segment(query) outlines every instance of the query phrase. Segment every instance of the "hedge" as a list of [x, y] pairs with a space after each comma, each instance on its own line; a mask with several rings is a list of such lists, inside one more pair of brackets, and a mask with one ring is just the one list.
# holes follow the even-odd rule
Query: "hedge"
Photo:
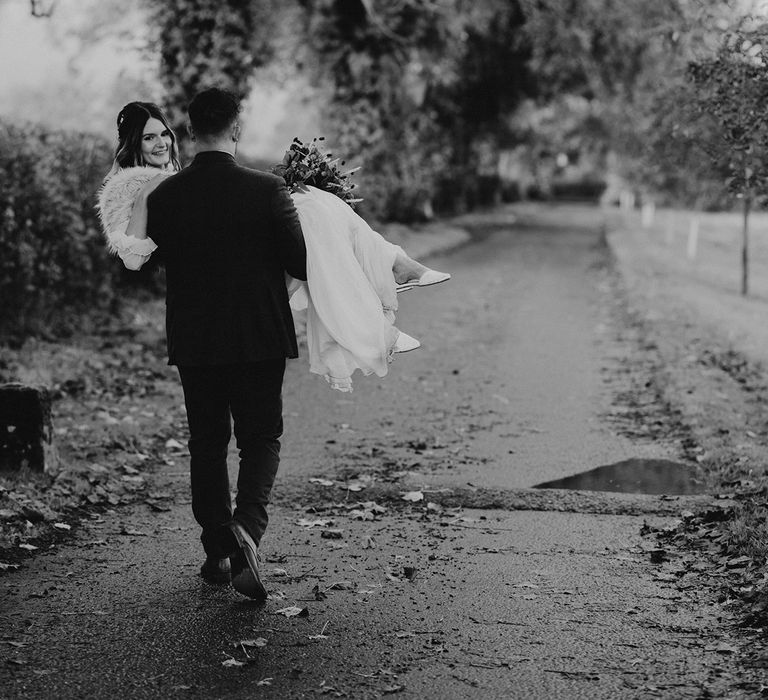
[[[112, 146], [104, 139], [95, 135], [49, 130], [37, 125], [16, 125], [0, 120], [0, 341], [21, 340], [29, 335], [60, 336], [81, 327], [83, 319], [117, 311], [121, 297], [131, 284], [118, 261], [108, 255], [100, 229], [95, 204], [96, 193], [112, 161]], [[150, 279], [143, 275], [144, 285]]]

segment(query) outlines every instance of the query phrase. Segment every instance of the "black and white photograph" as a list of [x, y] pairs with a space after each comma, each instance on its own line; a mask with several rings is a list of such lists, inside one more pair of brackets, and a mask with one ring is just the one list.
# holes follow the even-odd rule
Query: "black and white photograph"
[[431, 700], [743, 700], [768, 696], [768, 0], [0, 0], [0, 700], [294, 700], [320, 698]]

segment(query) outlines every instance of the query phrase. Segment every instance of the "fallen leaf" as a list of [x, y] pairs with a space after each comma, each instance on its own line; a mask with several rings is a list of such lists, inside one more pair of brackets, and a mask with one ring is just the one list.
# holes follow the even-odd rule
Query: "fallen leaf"
[[411, 491], [402, 495], [402, 500], [410, 502], [418, 502], [424, 500], [424, 496], [423, 492], [419, 491]]
[[371, 536], [366, 536], [363, 541], [362, 545], [362, 549], [370, 549], [375, 548], [375, 541], [373, 537]]
[[650, 556], [651, 563], [660, 564], [665, 562], [669, 560], [668, 552], [664, 549], [654, 549], [649, 552]]
[[395, 684], [393, 685], [385, 686], [382, 690], [383, 694], [392, 694], [396, 693], [401, 692], [405, 689], [405, 685]]
[[260, 637], [256, 638], [247, 640], [241, 640], [237, 645], [250, 648], [258, 648], [265, 647], [268, 643], [267, 639]]
[[271, 573], [275, 576], [287, 576], [288, 574], [287, 570], [282, 568], [274, 568]]
[[334, 486], [335, 482], [331, 480], [323, 478], [310, 478], [308, 482], [313, 483], [323, 486]]
[[134, 536], [148, 536], [147, 533], [143, 532], [127, 526], [123, 526], [121, 529], [119, 534], [123, 535]]
[[307, 608], [301, 608], [297, 606], [291, 606], [279, 610], [274, 613], [283, 615], [288, 618], [293, 617], [309, 617], [309, 612]]
[[353, 518], [361, 520], [374, 520], [375, 516], [372, 512], [360, 509], [357, 509], [349, 511], [348, 515]]
[[38, 549], [39, 548], [35, 546], [28, 543], [21, 543], [20, 545], [19, 543], [19, 548], [29, 551], [34, 551]]
[[319, 634], [313, 635], [308, 635], [308, 639], [313, 640], [320, 640], [329, 638], [325, 633], [329, 623], [327, 620]]
[[167, 449], [178, 450], [186, 450], [186, 447], [182, 443], [177, 440], [171, 438], [166, 441], [165, 446]]
[[168, 512], [172, 510], [171, 506], [153, 499], [146, 499], [145, 502], [151, 509], [157, 512]]
[[53, 524], [53, 527], [58, 530], [67, 531], [71, 530], [71, 526], [65, 523], [58, 522]]
[[260, 680], [255, 684], [258, 686], [271, 686], [273, 678], [272, 677], [268, 677]]
[[239, 661], [233, 658], [228, 658], [221, 662], [223, 667], [241, 667], [245, 665], [244, 662]]
[[418, 571], [417, 567], [411, 566], [403, 566], [403, 573], [407, 580], [413, 581]]
[[334, 519], [313, 519], [301, 518], [297, 521], [297, 525], [307, 528], [318, 527], [326, 527], [334, 523]]
[[352, 582], [348, 580], [338, 581], [330, 584], [325, 590], [354, 590], [355, 586]]
[[753, 562], [752, 557], [744, 555], [746, 556], [742, 556], [730, 559], [726, 563], [726, 567], [731, 568], [739, 568], [744, 567]]

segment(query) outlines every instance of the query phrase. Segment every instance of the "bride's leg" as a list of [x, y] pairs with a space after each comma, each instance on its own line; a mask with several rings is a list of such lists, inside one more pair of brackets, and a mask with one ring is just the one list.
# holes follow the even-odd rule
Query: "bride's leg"
[[399, 247], [392, 268], [393, 275], [399, 291], [404, 291], [416, 286], [428, 286], [446, 281], [451, 278], [450, 274], [437, 271], [427, 267], [415, 260], [411, 258]]
[[424, 272], [429, 269], [406, 254], [402, 248], [398, 247], [398, 249], [392, 269], [397, 284], [404, 284], [412, 280], [418, 280]]

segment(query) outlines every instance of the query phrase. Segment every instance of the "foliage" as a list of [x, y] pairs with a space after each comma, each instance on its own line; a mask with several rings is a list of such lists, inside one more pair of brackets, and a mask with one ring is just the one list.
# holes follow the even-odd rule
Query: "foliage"
[[[648, 175], [643, 168], [650, 138], [654, 138], [652, 120], [655, 115], [649, 108], [658, 106], [657, 94], [666, 90], [679, 59], [681, 34], [687, 20], [688, 3], [683, 0], [632, 0], [625, 2], [605, 0], [522, 0], [532, 54], [530, 65], [537, 79], [539, 101], [543, 106], [576, 104], [579, 110], [565, 116], [564, 125], [572, 125], [582, 113], [587, 117], [575, 131], [569, 127], [560, 135], [550, 129], [544, 134], [528, 131], [527, 138], [535, 142], [541, 140], [544, 147], [559, 141], [566, 143], [580, 138], [582, 142], [581, 155], [596, 159], [593, 167], [615, 171], [615, 175], [635, 185], [648, 186]], [[584, 109], [581, 101], [586, 101], [590, 108]]]
[[482, 3], [461, 2], [458, 6], [458, 43], [452, 79], [437, 86], [431, 93], [432, 111], [439, 127], [450, 136], [447, 145], [449, 169], [441, 179], [438, 197], [444, 199], [448, 188], [448, 195], [458, 210], [491, 204], [499, 197], [499, 152], [517, 145], [523, 140], [510, 126], [510, 121], [525, 99], [535, 95], [538, 90], [537, 82], [529, 66], [531, 55], [531, 38], [526, 29], [526, 18], [518, 0], [487, 0]]
[[754, 202], [764, 200], [768, 174], [767, 151], [768, 126], [764, 120], [768, 101], [768, 24], [758, 24], [726, 33], [713, 56], [693, 61], [689, 64], [688, 73], [693, 86], [697, 111], [711, 119], [712, 130], [721, 137], [705, 143], [714, 163], [725, 165], [729, 174], [726, 182], [730, 190], [743, 200], [742, 293], [747, 295], [749, 274], [749, 215]]
[[639, 87], [648, 77], [649, 61], [654, 63], [660, 47], [668, 47], [669, 42], [681, 26], [683, 0], [630, 0], [624, 3], [613, 0], [521, 0], [527, 19], [526, 27], [531, 39], [532, 56], [531, 67], [539, 78], [542, 97], [551, 97], [565, 93], [573, 93], [607, 102], [620, 97], [631, 102]]
[[345, 161], [333, 157], [331, 153], [325, 153], [317, 142], [323, 141], [325, 137], [318, 137], [308, 144], [304, 144], [299, 138], [294, 138], [281, 163], [272, 168], [273, 173], [283, 178], [291, 191], [301, 191], [309, 185], [336, 195], [353, 208], [363, 200], [356, 197], [353, 191], [355, 184], [351, 182], [351, 176], [358, 168], [342, 171], [339, 167], [344, 165]]
[[705, 141], [704, 146], [715, 163], [725, 163], [729, 172], [728, 187], [739, 196], [753, 198], [764, 192], [768, 177], [768, 124], [765, 119], [768, 102], [768, 47], [761, 42], [768, 39], [762, 30], [748, 33], [736, 32], [725, 36], [714, 56], [689, 63], [689, 75], [694, 88], [695, 107], [698, 113], [710, 119], [718, 138]]
[[107, 254], [95, 209], [95, 193], [111, 164], [112, 154], [109, 144], [99, 137], [67, 132], [52, 132], [36, 126], [17, 126], [0, 121], [0, 299], [0, 337], [6, 339], [31, 334], [58, 334], [74, 329], [80, 313], [115, 310], [120, 292], [121, 267]]
[[365, 2], [361, 0], [308, 0], [303, 3], [307, 14], [305, 33], [316, 71], [315, 79], [329, 86], [330, 97], [325, 127], [335, 148], [354, 159], [363, 158], [365, 166], [360, 185], [376, 195], [366, 201], [374, 216], [388, 218], [411, 218], [418, 213], [428, 198], [429, 183], [443, 163], [439, 149], [432, 148], [432, 157], [425, 157], [425, 146], [438, 137], [423, 104], [426, 91], [440, 63], [438, 55], [447, 38], [443, 7], [447, 1], [401, 0], [394, 2]]
[[508, 8], [517, 3], [497, 0], [477, 4], [458, 0], [375, 0], [303, 0], [307, 14], [306, 41], [317, 67], [317, 78], [331, 89], [325, 127], [336, 148], [365, 164], [360, 179], [365, 191], [375, 194], [365, 200], [376, 217], [407, 221], [431, 216], [432, 201], [440, 197], [441, 188], [449, 188], [460, 196], [441, 198], [455, 203], [461, 200], [466, 180], [478, 178], [474, 141], [497, 128], [500, 111], [513, 103], [519, 89], [517, 65], [508, 62], [510, 39], [508, 32]]
[[274, 20], [278, 13], [279, 0], [149, 0], [152, 11], [151, 21], [157, 32], [156, 42], [160, 53], [160, 70], [165, 88], [164, 103], [176, 132], [182, 142], [186, 139], [186, 107], [196, 92], [205, 87], [215, 86], [231, 90], [241, 99], [248, 95], [254, 69], [268, 60], [271, 54], [270, 38]]

